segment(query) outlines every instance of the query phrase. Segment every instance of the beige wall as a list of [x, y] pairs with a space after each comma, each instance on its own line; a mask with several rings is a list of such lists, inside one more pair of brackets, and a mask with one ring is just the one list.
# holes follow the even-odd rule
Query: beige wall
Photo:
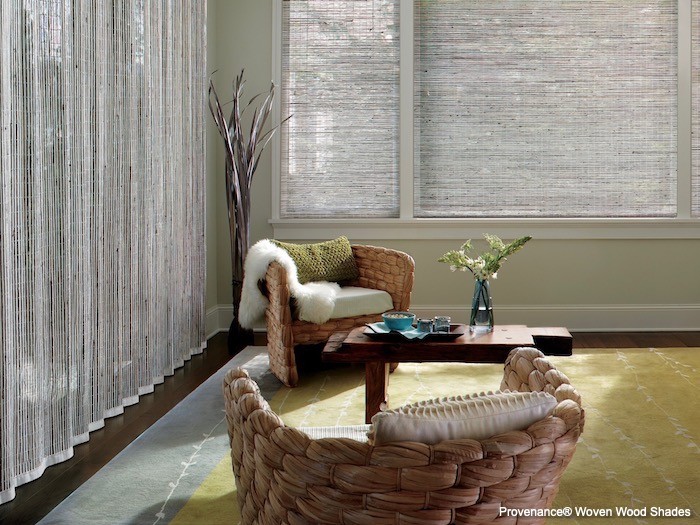
[[[540, 324], [563, 324], [576, 329], [700, 329], [700, 240], [549, 240], [535, 239], [505, 264], [492, 286], [497, 322]], [[209, 71], [217, 70], [215, 81], [222, 100], [230, 93], [230, 84], [236, 73], [245, 67], [247, 83], [246, 98], [268, 88], [272, 69], [272, 2], [256, 0], [208, 0]], [[412, 303], [420, 312], [445, 311], [464, 321], [473, 285], [467, 274], [451, 272], [436, 260], [443, 252], [459, 247], [459, 240], [376, 240], [350, 239], [358, 243], [379, 244], [409, 252], [416, 261], [416, 280]], [[223, 151], [220, 138], [210, 123], [208, 138], [208, 219], [207, 235], [208, 259], [207, 308], [230, 305], [231, 287], [230, 257], [226, 208], [223, 186]], [[267, 219], [271, 216], [269, 150], [255, 175], [253, 190], [252, 241], [274, 236]]]
[[[208, 18], [208, 61], [207, 70], [211, 73], [216, 71], [213, 78], [217, 91], [222, 102], [231, 100], [233, 78], [245, 68], [244, 102], [257, 93], [268, 90], [271, 81], [272, 61], [272, 2], [256, 0], [207, 0]], [[208, 262], [207, 297], [206, 304], [208, 309], [220, 305], [231, 305], [231, 257], [224, 183], [224, 154], [223, 143], [209, 115], [207, 134], [208, 147], [207, 178], [208, 189], [207, 232]], [[270, 215], [270, 156], [267, 150], [255, 174], [252, 190], [252, 198], [251, 241], [272, 236], [272, 231], [267, 222]], [[230, 105], [224, 111], [230, 111]]]

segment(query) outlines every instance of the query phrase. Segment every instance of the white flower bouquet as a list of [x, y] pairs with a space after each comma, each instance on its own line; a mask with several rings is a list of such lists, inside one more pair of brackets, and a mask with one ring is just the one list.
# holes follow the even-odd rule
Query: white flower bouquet
[[470, 239], [465, 242], [459, 250], [453, 250], [446, 253], [441, 256], [437, 261], [449, 264], [452, 271], [470, 271], [477, 280], [487, 280], [491, 278], [497, 278], [497, 272], [508, 256], [520, 250], [532, 237], [526, 236], [517, 239], [506, 245], [499, 237], [489, 234], [483, 234], [489, 245], [490, 250], [476, 257], [472, 257], [470, 253], [473, 249]]

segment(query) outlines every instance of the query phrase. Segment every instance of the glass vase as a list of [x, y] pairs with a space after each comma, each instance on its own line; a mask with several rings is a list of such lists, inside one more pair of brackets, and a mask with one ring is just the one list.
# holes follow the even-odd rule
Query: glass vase
[[484, 333], [493, 331], [494, 323], [492, 301], [490, 293], [490, 285], [488, 279], [476, 279], [472, 303], [469, 327], [471, 333]]

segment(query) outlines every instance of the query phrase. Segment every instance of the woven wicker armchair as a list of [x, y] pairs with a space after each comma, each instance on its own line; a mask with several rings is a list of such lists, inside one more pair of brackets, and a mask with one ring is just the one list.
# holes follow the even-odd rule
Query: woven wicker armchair
[[544, 523], [544, 518], [499, 517], [501, 507], [524, 509], [549, 508], [558, 490], [560, 479], [574, 452], [584, 421], [580, 397], [564, 375], [556, 370], [537, 349], [515, 349], [506, 360], [502, 389], [551, 392], [559, 402], [552, 414], [522, 431], [513, 431], [480, 441], [467, 439], [446, 441], [433, 445], [410, 442], [398, 442], [377, 446], [346, 438], [311, 439], [305, 432], [285, 426], [262, 397], [255, 382], [241, 369], [230, 370], [224, 380], [224, 393], [234, 475], [243, 524], [276, 524], [337, 523], [363, 525], [420, 523], [425, 524]]
[[[266, 312], [267, 342], [271, 372], [287, 386], [295, 386], [299, 382], [294, 349], [296, 345], [326, 342], [334, 332], [346, 331], [366, 323], [381, 321], [381, 314], [376, 314], [334, 319], [322, 324], [316, 324], [296, 319], [290, 295], [286, 270], [279, 264], [274, 262], [269, 265], [263, 288], [270, 302]], [[380, 247], [353, 244], [352, 249], [360, 277], [347, 285], [383, 290], [391, 294], [394, 310], [407, 310], [410, 305], [410, 297], [413, 285], [415, 263], [407, 253]]]

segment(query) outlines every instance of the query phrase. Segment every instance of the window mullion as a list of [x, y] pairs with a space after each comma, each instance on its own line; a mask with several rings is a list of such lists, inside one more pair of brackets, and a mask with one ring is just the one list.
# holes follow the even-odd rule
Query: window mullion
[[692, 127], [692, 94], [691, 82], [692, 60], [692, 33], [691, 0], [679, 0], [678, 5], [678, 66], [677, 77], [678, 87], [677, 102], [678, 106], [677, 123], [677, 215], [678, 219], [687, 219], [691, 217], [692, 195], [691, 181], [692, 159], [691, 131]]
[[400, 219], [413, 219], [414, 199], [414, 160], [413, 149], [414, 145], [413, 104], [413, 82], [414, 78], [413, 65], [413, 43], [414, 17], [413, 0], [400, 0], [400, 60], [399, 95], [400, 123], [399, 127], [400, 139], [399, 149], [400, 153], [399, 165], [400, 177], [399, 185], [400, 197]]
[[[274, 0], [273, 5], [272, 57], [272, 80], [276, 88], [276, 95], [273, 101], [272, 112], [272, 122], [281, 122], [281, 102], [280, 89], [282, 81], [282, 0]], [[281, 133], [276, 133], [271, 142], [271, 196], [272, 202], [271, 217], [274, 221], [280, 219], [281, 199]]]

